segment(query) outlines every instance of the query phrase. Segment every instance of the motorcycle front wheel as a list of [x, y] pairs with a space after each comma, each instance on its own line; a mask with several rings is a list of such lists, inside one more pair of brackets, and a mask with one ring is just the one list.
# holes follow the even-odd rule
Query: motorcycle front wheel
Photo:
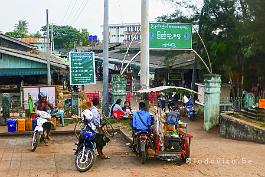
[[87, 171], [88, 170], [94, 165], [96, 157], [94, 152], [93, 149], [89, 148], [86, 148], [84, 151], [83, 148], [81, 148], [77, 153], [75, 161], [75, 165], [78, 170], [78, 171], [83, 172]]
[[33, 153], [35, 151], [40, 141], [40, 133], [38, 132], [34, 132], [32, 137], [31, 150]]
[[141, 163], [144, 164], [145, 164], [147, 156], [146, 153], [146, 151], [142, 151], [140, 156], [141, 160]]

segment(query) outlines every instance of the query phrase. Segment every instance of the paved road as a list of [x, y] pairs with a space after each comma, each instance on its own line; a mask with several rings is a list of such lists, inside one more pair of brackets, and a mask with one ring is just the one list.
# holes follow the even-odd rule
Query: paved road
[[0, 177], [8, 176], [12, 177], [17, 176], [42, 176], [46, 177], [51, 176], [87, 176], [94, 177], [98, 176], [107, 177], [127, 177], [131, 176], [140, 177], [144, 176], [151, 177], [198, 176], [247, 176], [251, 177], [260, 176], [265, 176], [265, 145], [257, 144], [249, 142], [243, 142], [225, 139], [221, 138], [215, 130], [209, 133], [202, 131], [202, 122], [192, 122], [190, 128], [194, 138], [191, 149], [191, 163], [187, 164], [182, 164], [178, 162], [167, 162], [155, 160], [153, 161], [148, 161], [145, 165], [141, 165], [139, 161], [132, 152], [129, 151], [124, 140], [119, 135], [109, 143], [105, 151], [112, 158], [108, 160], [97, 160], [95, 165], [90, 171], [83, 173], [79, 173], [74, 166], [74, 156], [72, 151], [75, 138], [70, 136], [58, 137], [54, 137], [54, 141], [50, 142], [49, 146], [41, 145], [34, 153], [30, 152], [30, 137], [0, 138]]

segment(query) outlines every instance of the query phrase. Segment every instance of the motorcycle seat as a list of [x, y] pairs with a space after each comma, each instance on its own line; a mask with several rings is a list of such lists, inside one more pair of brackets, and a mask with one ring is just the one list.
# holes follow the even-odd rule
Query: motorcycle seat
[[135, 134], [136, 136], [142, 134], [149, 134], [149, 132], [147, 131], [139, 131], [135, 132]]

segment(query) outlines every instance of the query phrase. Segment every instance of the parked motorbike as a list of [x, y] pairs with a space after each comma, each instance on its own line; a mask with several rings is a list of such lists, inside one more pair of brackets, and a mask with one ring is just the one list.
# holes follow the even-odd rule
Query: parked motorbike
[[43, 142], [46, 143], [47, 138], [47, 134], [44, 130], [44, 127], [51, 127], [52, 125], [51, 119], [51, 115], [48, 113], [44, 111], [39, 111], [38, 110], [36, 120], [37, 118], [37, 124], [33, 132], [31, 147], [31, 151], [34, 152], [39, 144], [39, 143]]
[[191, 98], [187, 99], [189, 98], [184, 98], [184, 106], [186, 109], [188, 117], [190, 120], [196, 120], [197, 115], [195, 111], [193, 102]]
[[80, 172], [84, 172], [88, 170], [94, 165], [96, 158], [95, 151], [96, 147], [95, 142], [95, 133], [92, 129], [92, 128], [88, 126], [85, 119], [83, 117], [82, 120], [83, 120], [85, 125], [83, 129], [81, 130], [79, 138], [79, 142], [74, 144], [78, 147], [75, 149], [74, 149], [76, 157], [75, 160], [75, 166]]
[[178, 112], [179, 114], [180, 111], [178, 106], [177, 105], [177, 101], [174, 99], [169, 99], [168, 102], [168, 108], [169, 112]]

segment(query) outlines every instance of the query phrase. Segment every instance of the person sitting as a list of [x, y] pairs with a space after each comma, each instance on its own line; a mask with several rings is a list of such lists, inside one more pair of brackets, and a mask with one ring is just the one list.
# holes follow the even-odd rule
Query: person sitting
[[117, 120], [120, 120], [120, 116], [123, 115], [124, 115], [124, 111], [123, 111], [121, 106], [122, 100], [120, 99], [118, 99], [112, 107], [111, 110], [111, 117], [113, 118], [117, 118]]
[[[93, 123], [93, 114], [90, 109], [91, 109], [92, 105], [92, 103], [87, 101], [85, 101], [84, 103], [83, 101], [82, 108], [83, 110], [81, 114], [81, 118], [83, 121], [83, 122], [85, 126], [86, 124], [85, 129], [81, 129], [81, 131], [87, 131], [87, 130], [91, 131], [96, 134], [96, 127]], [[84, 139], [80, 132], [78, 144], [77, 145], [78, 149], [79, 149], [81, 144], [84, 142]], [[77, 150], [76, 153], [78, 152]]]
[[51, 113], [54, 109], [53, 105], [47, 101], [47, 94], [43, 92], [40, 92], [38, 95], [38, 100], [39, 101], [35, 102], [34, 106], [35, 104], [35, 109], [34, 107], [35, 112], [39, 111], [43, 111], [47, 112], [51, 111]]
[[146, 104], [144, 102], [140, 102], [139, 105], [139, 110], [134, 113], [133, 116], [132, 126], [134, 131], [136, 132], [143, 131], [150, 131], [151, 129], [152, 123], [152, 119], [150, 114], [146, 109]]
[[[36, 115], [38, 111], [44, 111], [49, 113], [53, 112], [54, 108], [52, 104], [47, 101], [47, 94], [43, 92], [39, 92], [38, 97], [38, 101], [34, 103], [35, 107], [36, 108], [34, 108]], [[45, 132], [46, 130], [47, 135], [47, 139], [51, 140], [50, 139], [50, 133], [52, 126], [52, 124], [45, 124], [44, 131], [42, 132]]]
[[103, 151], [103, 147], [106, 146], [106, 141], [104, 140], [104, 136], [105, 136], [104, 132], [102, 128], [102, 119], [100, 114], [98, 110], [100, 106], [99, 101], [97, 98], [94, 98], [92, 101], [93, 107], [90, 109], [93, 115], [92, 120], [93, 125], [97, 128], [95, 129], [96, 137], [96, 141], [95, 139], [96, 144], [96, 148], [99, 156], [101, 159], [108, 159], [111, 158], [105, 155], [104, 155]]
[[140, 132], [151, 132], [151, 127], [153, 123], [152, 118], [150, 114], [146, 109], [146, 104], [144, 102], [140, 102], [139, 105], [139, 110], [133, 113], [133, 119], [130, 124], [132, 128], [132, 131], [133, 143], [128, 147], [133, 148], [135, 147], [135, 133]]
[[84, 123], [89, 126], [89, 129], [90, 127], [92, 131], [96, 131], [96, 127], [93, 123], [92, 121], [93, 115], [90, 109], [92, 108], [92, 103], [87, 101], [85, 102], [84, 102], [82, 106], [83, 110], [82, 114], [81, 112], [81, 117], [83, 121], [84, 119]]
[[132, 113], [132, 110], [130, 106], [130, 102], [129, 101], [125, 101], [124, 103], [124, 107], [122, 108], [125, 113], [125, 115], [129, 115], [128, 116]]

